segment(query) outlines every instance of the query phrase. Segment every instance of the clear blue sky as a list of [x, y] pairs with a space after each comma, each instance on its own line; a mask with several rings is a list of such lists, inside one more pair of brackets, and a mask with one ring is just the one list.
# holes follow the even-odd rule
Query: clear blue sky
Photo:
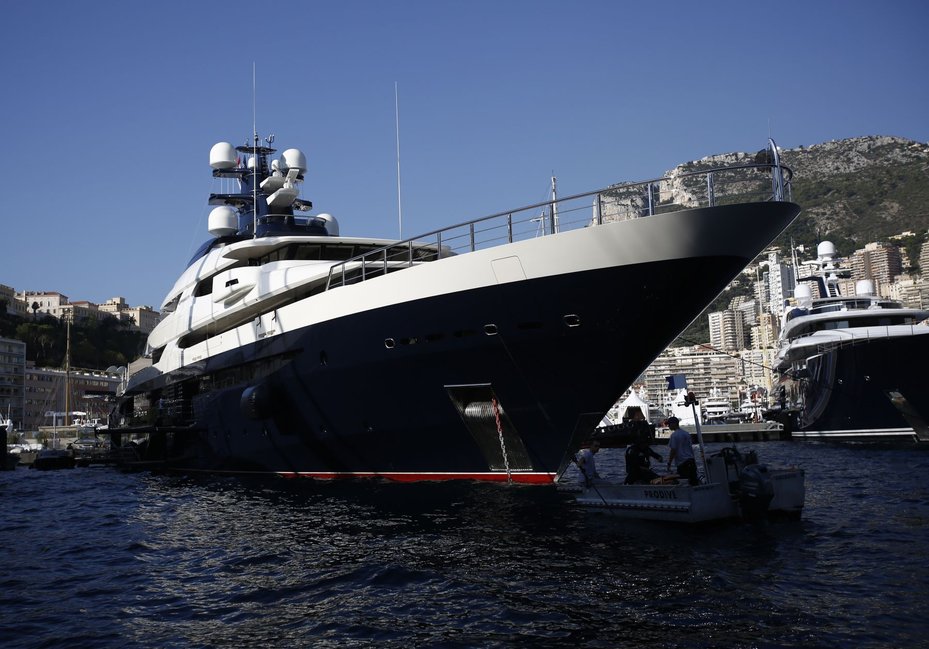
[[158, 306], [206, 233], [207, 196], [213, 187], [208, 152], [217, 141], [244, 142], [252, 132], [252, 66], [257, 67], [257, 124], [260, 135], [275, 133], [278, 150], [297, 146], [306, 153], [310, 167], [302, 195], [339, 219], [343, 235], [397, 236], [394, 83], [399, 86], [403, 227], [406, 236], [545, 199], [553, 171], [562, 195], [596, 189], [616, 181], [654, 178], [676, 164], [716, 153], [759, 150], [770, 133], [783, 148], [863, 135], [893, 135], [929, 141], [929, 5], [921, 0], [747, 2], [743, 1], [661, 2], [511, 0], [282, 2], [2, 0], [0, 55], [5, 152], [0, 160], [2, 235], [0, 282], [20, 290], [51, 290], [99, 303], [119, 294], [133, 304]]

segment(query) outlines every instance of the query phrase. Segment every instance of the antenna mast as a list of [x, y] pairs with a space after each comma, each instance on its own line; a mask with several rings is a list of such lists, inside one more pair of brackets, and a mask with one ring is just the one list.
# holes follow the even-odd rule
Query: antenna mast
[[257, 238], [257, 170], [258, 162], [257, 151], [259, 139], [257, 131], [256, 102], [256, 64], [253, 60], [253, 155], [253, 238]]
[[397, 170], [397, 190], [398, 210], [399, 232], [399, 238], [402, 239], [402, 214], [401, 191], [401, 178], [400, 155], [399, 120], [398, 84], [395, 80], [395, 110], [396, 132], [396, 148]]

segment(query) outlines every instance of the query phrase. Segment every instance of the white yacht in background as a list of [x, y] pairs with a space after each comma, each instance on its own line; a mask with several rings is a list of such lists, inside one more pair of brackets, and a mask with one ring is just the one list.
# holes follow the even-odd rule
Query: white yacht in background
[[798, 284], [796, 289], [797, 306], [785, 313], [776, 365], [787, 398], [800, 405], [799, 417], [792, 433], [793, 439], [851, 441], [929, 441], [929, 391], [927, 387], [925, 362], [929, 357], [929, 311], [905, 307], [901, 303], [876, 296], [872, 281], [856, 281], [856, 294], [843, 296], [838, 292], [839, 279], [848, 273], [841, 268], [833, 243], [827, 241], [818, 245], [817, 271], [811, 279], [817, 282], [820, 297], [814, 298], [809, 284]]
[[727, 423], [732, 413], [732, 405], [730, 400], [725, 392], [714, 386], [709, 395], [701, 399], [703, 419], [703, 424], [718, 424]]
[[[149, 337], [150, 365], [133, 374], [109, 424], [112, 437], [143, 439], [138, 456], [167, 470], [316, 477], [378, 477], [399, 480], [469, 479], [549, 483], [561, 473], [616, 399], [700, 311], [799, 214], [799, 206], [789, 201], [790, 171], [780, 164], [772, 141], [765, 162], [672, 175], [651, 181], [624, 184], [490, 215], [404, 241], [344, 235], [333, 217], [317, 212], [298, 193], [307, 176], [306, 156], [292, 148], [279, 157], [255, 135], [253, 145], [216, 144], [209, 157], [215, 179], [229, 187], [210, 196], [209, 239], [196, 253], [161, 305], [164, 316]], [[621, 286], [624, 300], [610, 299]]]

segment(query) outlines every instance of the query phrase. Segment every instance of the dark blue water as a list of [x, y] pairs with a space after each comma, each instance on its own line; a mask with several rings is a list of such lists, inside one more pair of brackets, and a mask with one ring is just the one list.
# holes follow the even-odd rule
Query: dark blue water
[[[738, 522], [695, 528], [656, 523], [621, 521], [573, 507], [566, 495], [549, 488], [470, 484], [366, 484], [181, 478], [92, 468], [53, 472], [23, 470], [0, 473], [0, 645], [7, 647], [581, 646], [738, 647], [926, 647], [929, 639], [929, 450], [769, 443], [739, 445], [757, 450], [763, 462], [799, 464], [807, 469], [807, 500], [803, 520], [754, 526]], [[601, 473], [618, 473], [619, 449], [598, 454]]]

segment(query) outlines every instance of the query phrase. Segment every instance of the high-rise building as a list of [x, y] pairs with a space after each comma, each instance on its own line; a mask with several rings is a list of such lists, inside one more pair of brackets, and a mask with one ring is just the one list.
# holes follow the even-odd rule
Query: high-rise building
[[729, 309], [708, 314], [709, 323], [710, 341], [713, 348], [721, 351], [734, 352], [745, 347], [745, 334], [743, 312], [736, 310]]
[[755, 326], [751, 327], [751, 349], [756, 350], [776, 347], [778, 337], [780, 328], [778, 316], [768, 313], [760, 315]]
[[780, 315], [787, 300], [793, 296], [797, 276], [794, 268], [790, 265], [782, 263], [777, 252], [769, 254], [767, 278], [767, 305], [766, 311]]
[[929, 308], [929, 240], [922, 244], [919, 256], [919, 265], [921, 278], [920, 289], [920, 296], [922, 308]]
[[848, 260], [851, 271], [852, 279], [872, 279], [877, 280], [883, 285], [889, 286], [897, 275], [902, 274], [902, 256], [899, 246], [882, 242], [867, 243], [865, 248], [855, 251]]

